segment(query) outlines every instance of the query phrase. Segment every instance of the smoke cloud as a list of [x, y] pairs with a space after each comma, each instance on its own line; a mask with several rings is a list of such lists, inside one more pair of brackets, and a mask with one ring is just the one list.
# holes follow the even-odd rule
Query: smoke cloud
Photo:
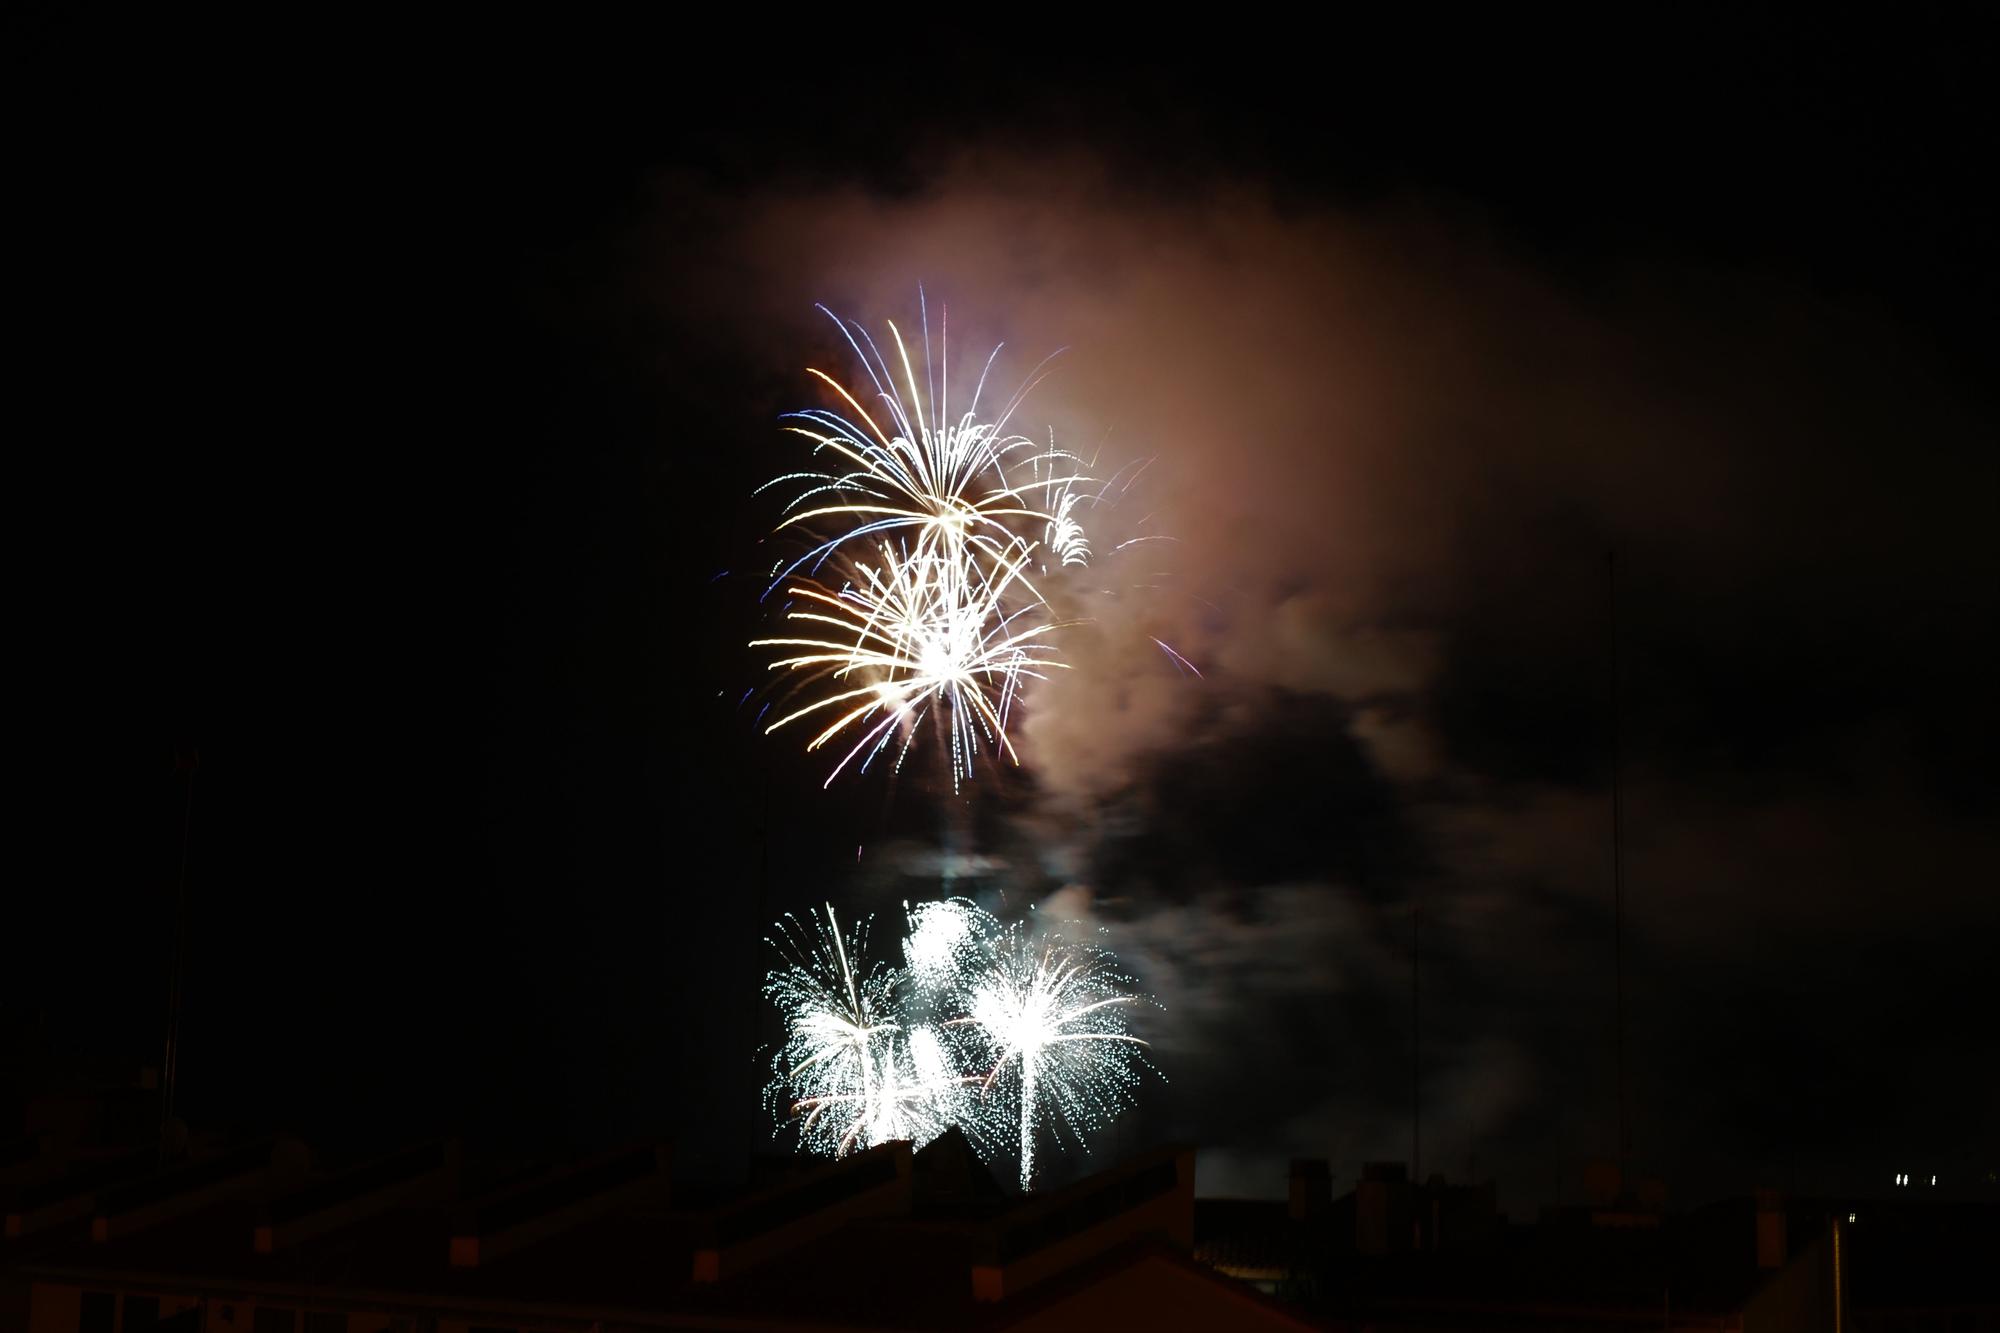
[[[1798, 293], [1696, 270], [1608, 266], [1579, 278], [1517, 257], [1442, 198], [1339, 213], [1223, 181], [1188, 195], [1130, 182], [1093, 157], [982, 152], [951, 160], [902, 193], [784, 182], [741, 193], [663, 177], [642, 250], [692, 246], [644, 292], [769, 377], [775, 412], [807, 393], [798, 361], [845, 370], [844, 350], [811, 302], [868, 323], [917, 324], [917, 284], [958, 368], [1005, 341], [995, 380], [1008, 386], [1062, 347], [1017, 424], [1137, 476], [1104, 522], [1128, 547], [1097, 539], [1090, 623], [1064, 642], [1070, 665], [1028, 696], [1017, 738], [1035, 790], [1013, 818], [1073, 880], [1043, 910], [1096, 922], [1161, 1000], [1156, 1055], [1171, 1079], [1144, 1129], [1202, 1142], [1206, 1190], [1275, 1194], [1287, 1155], [1328, 1156], [1338, 1175], [1409, 1151], [1410, 908], [1423, 908], [1425, 1167], [1496, 1175], [1517, 1211], [1546, 1200], [1613, 1139], [1608, 551], [1617, 550], [1633, 1127], [1642, 1155], [1686, 1195], [1846, 1154], [1838, 1126], [1786, 1142], [1782, 1126], [1806, 1094], [1850, 1097], [1917, 1136], [1980, 1111], [1991, 1085], [1964, 1081], [1965, 1032], [1921, 1022], [1940, 985], [1920, 960], [1956, 959], [1994, 919], [1990, 895], [1966, 893], [1966, 867], [1996, 868], [1992, 798], [1975, 777], [1994, 716], [1974, 623], [1993, 609], [1985, 517], [1995, 480], [1978, 410], [1926, 385], [1918, 350]], [[1810, 1010], [1815, 1030], [1910, 1024], [1911, 1077], [1946, 1110], [1925, 1119], [1798, 1031]], [[1784, 1091], [1756, 1107], [1720, 1103], [1703, 1089], [1761, 1059]], [[1885, 955], [1875, 927], [1891, 898], [1908, 906], [1909, 935]]]

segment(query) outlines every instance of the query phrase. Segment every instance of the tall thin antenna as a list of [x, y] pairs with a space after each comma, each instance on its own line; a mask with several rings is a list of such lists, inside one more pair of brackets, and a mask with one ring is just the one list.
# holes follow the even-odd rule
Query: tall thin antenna
[[1617, 565], [1615, 549], [1607, 554], [1610, 690], [1609, 711], [1612, 811], [1612, 872], [1614, 896], [1614, 1005], [1618, 1152], [1621, 1161], [1629, 1158], [1631, 1150], [1627, 1096], [1622, 940], [1622, 796], [1620, 740], [1620, 681], [1618, 648]]
[[[770, 914], [771, 846], [772, 838], [771, 805], [772, 770], [771, 747], [761, 746], [759, 862], [750, 938], [768, 940], [773, 921]], [[758, 1040], [762, 1021], [763, 971], [769, 948], [767, 944], [762, 947], [753, 947], [749, 997], [749, 1030], [752, 1042]], [[753, 1062], [751, 1069], [751, 1093], [753, 1102], [763, 1096], [763, 1085]]]
[[190, 747], [175, 754], [175, 768], [185, 779], [184, 813], [166, 1027], [161, 1076], [160, 1147], [165, 1152], [172, 1117], [178, 1054], [178, 1030], [181, 1008], [185, 965], [188, 882], [196, 773], [199, 765], [198, 748]]
[[1421, 1065], [1420, 991], [1420, 934], [1421, 908], [1413, 904], [1411, 919], [1412, 1047], [1412, 1154], [1411, 1177], [1413, 1185], [1420, 1182]]

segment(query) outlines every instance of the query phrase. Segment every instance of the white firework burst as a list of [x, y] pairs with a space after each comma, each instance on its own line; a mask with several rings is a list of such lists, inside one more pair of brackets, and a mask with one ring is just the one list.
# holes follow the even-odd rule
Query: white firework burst
[[1032, 1188], [1037, 1140], [1045, 1131], [1055, 1141], [1084, 1145], [1086, 1137], [1132, 1104], [1145, 1062], [1142, 1052], [1147, 1043], [1130, 1033], [1130, 1015], [1140, 998], [1110, 952], [1095, 943], [1052, 931], [1037, 934], [1028, 924], [1016, 922], [994, 944], [983, 972], [969, 980], [970, 1012], [960, 1023], [980, 1031], [992, 1063], [981, 1090], [1006, 1090], [1018, 1121], [1020, 1182], [1024, 1191]]
[[806, 928], [788, 916], [776, 941], [785, 964], [771, 973], [765, 988], [786, 1022], [787, 1037], [774, 1058], [768, 1096], [798, 1128], [802, 1149], [832, 1155], [899, 1138], [921, 1146], [954, 1125], [989, 1163], [1017, 1150], [1021, 1186], [1032, 1189], [1039, 1140], [1076, 1147], [1131, 1104], [1146, 1063], [1142, 1040], [1129, 1031], [1132, 1012], [1141, 999], [1108, 950], [1089, 940], [1021, 922], [1008, 925], [964, 899], [908, 904], [900, 971], [865, 962], [867, 923], [843, 933], [830, 906]]
[[766, 1090], [767, 1099], [784, 1104], [787, 1116], [798, 1116], [801, 1144], [837, 1156], [866, 1143], [884, 1050], [899, 1026], [895, 1014], [895, 973], [866, 963], [867, 920], [844, 933], [830, 904], [806, 926], [787, 914], [771, 942], [784, 961], [767, 975], [765, 993], [785, 1018], [786, 1039], [773, 1057], [774, 1075]]

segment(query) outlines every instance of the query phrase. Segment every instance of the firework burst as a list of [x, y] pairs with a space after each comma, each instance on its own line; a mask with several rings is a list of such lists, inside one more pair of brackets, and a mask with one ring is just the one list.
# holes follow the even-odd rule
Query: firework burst
[[783, 962], [766, 977], [765, 994], [786, 1018], [786, 1039], [773, 1058], [774, 1076], [766, 1091], [768, 1101], [782, 1101], [789, 1116], [800, 1116], [800, 1141], [815, 1150], [837, 1156], [868, 1140], [890, 1040], [899, 1028], [894, 1012], [895, 973], [866, 963], [867, 920], [844, 932], [830, 904], [807, 925], [788, 914], [771, 941]]
[[1013, 415], [1048, 365], [1045, 360], [990, 422], [979, 420], [979, 405], [1000, 346], [988, 357], [963, 413], [951, 416], [948, 341], [941, 326], [937, 366], [924, 313], [921, 383], [900, 330], [888, 324], [900, 376], [865, 329], [829, 313], [868, 374], [875, 413], [833, 376], [811, 369], [845, 407], [789, 413], [787, 429], [811, 442], [816, 467], [776, 477], [768, 486], [796, 486], [778, 531], [808, 533], [803, 554], [774, 568], [771, 592], [789, 593], [788, 632], [751, 645], [781, 650], [770, 668], [786, 673], [802, 702], [782, 713], [767, 732], [810, 717], [819, 728], [806, 748], [846, 745], [827, 782], [859, 758], [862, 769], [894, 745], [898, 764], [928, 722], [945, 740], [955, 787], [983, 751], [1018, 760], [1008, 736], [1009, 715], [1021, 683], [1063, 665], [1048, 636], [1071, 622], [1057, 615], [1036, 581], [1052, 556], [1058, 568], [1088, 565], [1091, 548], [1077, 511], [1091, 481], [1077, 456], [1008, 430]]
[[890, 1139], [908, 1139], [921, 1146], [954, 1124], [989, 1162], [1018, 1145], [1021, 1188], [1032, 1188], [1038, 1139], [1082, 1147], [1087, 1137], [1131, 1104], [1146, 1061], [1129, 1019], [1140, 999], [1108, 950], [1089, 941], [1019, 923], [1007, 925], [962, 898], [908, 906], [902, 970], [863, 963], [867, 923], [843, 933], [830, 907], [807, 928], [787, 917], [775, 943], [784, 962], [769, 975], [766, 990], [786, 1022], [787, 1038], [776, 1054], [768, 1096], [799, 1128], [801, 1148], [835, 1156]]
[[1018, 1120], [1020, 1182], [1024, 1191], [1032, 1187], [1037, 1138], [1046, 1130], [1054, 1139], [1082, 1144], [1087, 1134], [1109, 1122], [1134, 1101], [1146, 1043], [1129, 1031], [1130, 1014], [1138, 999], [1110, 952], [1094, 943], [1051, 932], [1039, 935], [1017, 922], [994, 943], [983, 970], [965, 981], [970, 993], [969, 1014], [958, 1023], [979, 1029], [993, 1064], [981, 1090], [1007, 1089]]

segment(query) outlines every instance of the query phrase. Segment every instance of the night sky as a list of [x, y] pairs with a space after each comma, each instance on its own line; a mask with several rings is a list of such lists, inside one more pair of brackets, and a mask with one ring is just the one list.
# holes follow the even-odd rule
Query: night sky
[[[449, 1128], [504, 1149], [571, 1152], [640, 1135], [673, 1136], [684, 1171], [727, 1177], [773, 1143], [759, 1103], [761, 933], [776, 913], [825, 901], [876, 911], [936, 887], [942, 838], [979, 894], [1092, 919], [1153, 993], [1160, 1084], [1103, 1153], [1165, 1137], [1201, 1143], [1204, 1191], [1277, 1194], [1288, 1156], [1328, 1156], [1338, 1177], [1409, 1150], [1409, 909], [1424, 909], [1424, 1170], [1495, 1177], [1515, 1213], [1575, 1190], [1583, 1160], [1613, 1148], [1609, 553], [1616, 551], [1633, 1158], [1687, 1203], [1759, 1184], [1872, 1189], [1900, 1168], [1981, 1176], [1995, 1165], [2000, 1079], [1986, 984], [1997, 920], [1993, 299], [1992, 71], [1969, 32], [1807, 31], [1778, 23], [1704, 32], [1400, 32], [1246, 33], [1192, 53], [1064, 44], [858, 47], [853, 36], [649, 33], [602, 53], [483, 33], [395, 43], [279, 39], [254, 63], [183, 31], [166, 63], [140, 34], [35, 33], [48, 75], [20, 164], [29, 410], [14, 432], [30, 762], [21, 766], [4, 1016], [14, 1051], [157, 1060], [183, 811], [175, 748], [198, 744], [180, 1111], [198, 1125], [295, 1129], [347, 1151]], [[1152, 458], [1118, 519], [1165, 533], [1070, 651], [1077, 668], [1023, 704], [1021, 771], [983, 774], [956, 815], [923, 778], [844, 777], [755, 726], [760, 580], [777, 503], [751, 490], [798, 459], [777, 414], [818, 401], [806, 364], [852, 373], [815, 301], [870, 325], [915, 323], [918, 283], [968, 361], [1005, 339], [1004, 378], [1066, 347], [1021, 422], [1119, 464]], [[1203, 669], [1194, 681], [1147, 644], [1157, 635]]]

